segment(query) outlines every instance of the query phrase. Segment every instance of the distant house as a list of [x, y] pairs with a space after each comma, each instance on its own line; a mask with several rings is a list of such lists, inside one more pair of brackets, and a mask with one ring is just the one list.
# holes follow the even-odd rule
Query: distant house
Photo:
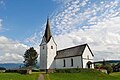
[[118, 65], [113, 66], [113, 71], [116, 72], [120, 72], [120, 63], [116, 64]]
[[102, 69], [105, 68], [101, 65], [110, 64], [112, 66], [113, 70], [113, 72], [120, 72], [120, 60], [104, 60], [106, 61], [102, 61], [94, 62], [94, 64], [96, 69]]
[[47, 22], [44, 36], [43, 37], [42, 41], [40, 45], [40, 70], [47, 70], [54, 69], [69, 68], [94, 68], [94, 65], [92, 64], [93, 62], [93, 58], [94, 56], [88, 44], [84, 44], [72, 47], [57, 51], [57, 44], [55, 42], [50, 30], [50, 25], [49, 20], [48, 18]]
[[19, 69], [18, 68], [19, 73], [24, 74], [31, 74], [32, 72], [32, 67], [24, 67]]
[[6, 70], [6, 68], [2, 67], [0, 67], [0, 72], [5, 72]]

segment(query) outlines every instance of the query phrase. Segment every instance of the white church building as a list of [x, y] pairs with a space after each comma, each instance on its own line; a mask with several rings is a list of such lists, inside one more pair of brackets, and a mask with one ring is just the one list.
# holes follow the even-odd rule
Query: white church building
[[55, 42], [50, 30], [50, 23], [48, 18], [47, 21], [45, 32], [42, 40], [42, 41], [40, 45], [40, 70], [48, 70], [55, 69], [70, 68], [94, 68], [93, 59], [94, 56], [88, 44], [84, 44], [76, 46], [75, 46], [61, 50], [57, 51], [57, 44]]

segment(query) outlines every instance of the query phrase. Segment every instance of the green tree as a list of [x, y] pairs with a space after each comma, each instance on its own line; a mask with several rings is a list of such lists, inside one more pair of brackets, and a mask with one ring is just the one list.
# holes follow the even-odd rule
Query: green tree
[[107, 64], [104, 66], [107, 71], [108, 74], [112, 72], [113, 70], [112, 66], [109, 64]]
[[31, 67], [36, 65], [37, 63], [37, 59], [38, 55], [36, 51], [36, 50], [33, 49], [35, 48], [31, 47], [29, 49], [25, 51], [24, 57], [25, 61], [24, 62], [26, 67]]

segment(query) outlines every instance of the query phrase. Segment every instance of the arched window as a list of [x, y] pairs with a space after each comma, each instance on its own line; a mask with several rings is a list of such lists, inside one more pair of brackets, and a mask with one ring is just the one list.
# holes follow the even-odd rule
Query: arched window
[[63, 67], [65, 67], [66, 66], [65, 59], [63, 61]]
[[73, 66], [73, 58], [71, 58], [71, 66]]

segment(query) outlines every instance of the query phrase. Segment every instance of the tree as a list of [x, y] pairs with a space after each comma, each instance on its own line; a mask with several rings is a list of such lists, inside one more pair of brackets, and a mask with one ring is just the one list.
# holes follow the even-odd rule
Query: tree
[[103, 66], [107, 65], [106, 64], [106, 62], [104, 58], [103, 60]]
[[36, 51], [36, 50], [33, 49], [35, 48], [31, 47], [29, 49], [25, 51], [24, 57], [25, 61], [24, 62], [26, 67], [31, 67], [36, 65], [37, 63], [37, 59], [38, 55]]
[[105, 69], [106, 69], [108, 74], [112, 72], [113, 70], [112, 66], [110, 64], [106, 64], [105, 66], [104, 64]]

